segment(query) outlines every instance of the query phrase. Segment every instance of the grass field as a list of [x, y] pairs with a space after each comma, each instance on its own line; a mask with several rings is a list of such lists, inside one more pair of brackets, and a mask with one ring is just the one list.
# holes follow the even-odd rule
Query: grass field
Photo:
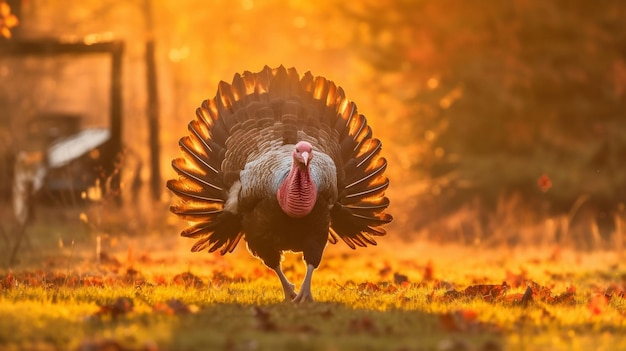
[[[20, 264], [0, 269], [0, 349], [7, 350], [626, 350], [626, 269], [612, 252], [579, 253], [555, 247], [514, 249], [508, 248], [463, 247], [420, 242], [400, 242], [391, 236], [380, 240], [380, 246], [354, 251], [340, 245], [329, 245], [322, 264], [313, 277], [314, 303], [299, 305], [282, 302], [282, 290], [277, 278], [241, 246], [232, 254], [224, 257], [203, 253], [189, 254], [190, 241], [177, 237], [175, 229], [152, 230], [146, 235], [101, 236], [100, 260], [96, 254], [96, 236], [91, 228], [38, 225], [29, 230], [29, 244], [20, 254]], [[299, 255], [287, 255], [284, 264], [287, 277], [296, 283], [303, 278], [304, 268]]]

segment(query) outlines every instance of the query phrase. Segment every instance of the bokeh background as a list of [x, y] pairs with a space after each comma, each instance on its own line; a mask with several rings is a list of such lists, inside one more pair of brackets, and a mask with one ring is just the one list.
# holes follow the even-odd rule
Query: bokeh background
[[[389, 228], [390, 236], [408, 240], [427, 240], [475, 245], [564, 245], [584, 250], [621, 248], [626, 182], [626, 2], [577, 0], [557, 1], [527, 0], [496, 1], [432, 0], [345, 1], [211, 0], [105, 0], [4, 0], [20, 23], [10, 28], [10, 38], [0, 38], [5, 43], [39, 39], [89, 43], [114, 40], [124, 42], [122, 77], [122, 142], [125, 154], [120, 163], [121, 205], [126, 216], [115, 232], [140, 235], [142, 230], [177, 231], [160, 225], [171, 218], [166, 209], [172, 198], [163, 185], [174, 174], [168, 165], [178, 154], [177, 143], [202, 100], [214, 96], [219, 80], [230, 81], [234, 73], [282, 65], [329, 78], [342, 87], [372, 124], [374, 135], [383, 141], [391, 184], [388, 192], [395, 221]], [[0, 54], [0, 150], [2, 161], [2, 201], [10, 202], [12, 153], [35, 142], [26, 137], [27, 120], [52, 113], [80, 115], [82, 126], [109, 127], [111, 59], [106, 55], [12, 56]], [[146, 46], [154, 42], [154, 71], [149, 70]], [[157, 131], [151, 135], [150, 116], [157, 116]], [[5, 206], [3, 216], [9, 216], [9, 207]], [[62, 206], [81, 206], [73, 201]], [[149, 184], [162, 184], [157, 190]]]

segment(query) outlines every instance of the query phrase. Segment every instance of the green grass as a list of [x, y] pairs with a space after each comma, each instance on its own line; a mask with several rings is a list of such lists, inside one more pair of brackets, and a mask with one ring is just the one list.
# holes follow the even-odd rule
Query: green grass
[[[95, 258], [95, 239], [88, 234], [80, 234], [74, 245], [57, 246], [55, 239], [33, 233], [32, 246], [20, 255], [21, 264], [0, 270], [0, 350], [411, 350], [626, 350], [626, 300], [618, 294], [626, 288], [626, 271], [611, 252], [579, 253], [563, 250], [525, 249], [520, 250], [445, 246], [421, 243], [394, 243], [391, 238], [377, 247], [353, 251], [341, 246], [329, 246], [322, 265], [313, 278], [314, 303], [299, 305], [282, 302], [282, 291], [276, 277], [241, 246], [233, 255], [188, 254], [189, 241], [172, 235], [150, 234], [145, 237], [107, 236], [102, 245], [107, 258], [99, 263]], [[525, 293], [526, 281], [534, 281], [550, 290], [553, 297], [575, 287], [572, 300], [557, 303], [537, 298], [524, 306], [511, 297]], [[462, 294], [466, 287], [487, 284], [500, 285], [505, 280], [513, 288], [495, 300]], [[303, 278], [304, 268], [298, 255], [288, 255], [283, 263], [287, 276], [296, 283]], [[613, 291], [611, 300], [593, 299], [609, 290]], [[115, 309], [121, 301], [132, 301], [133, 308]], [[200, 279], [195, 284], [182, 278], [185, 273]], [[445, 298], [451, 289], [462, 295], [454, 299]], [[393, 278], [395, 273], [407, 276], [407, 284]]]

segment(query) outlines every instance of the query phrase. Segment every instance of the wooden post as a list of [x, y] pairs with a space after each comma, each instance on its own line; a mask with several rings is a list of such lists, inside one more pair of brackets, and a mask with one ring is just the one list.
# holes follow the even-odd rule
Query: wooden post
[[122, 75], [124, 42], [115, 42], [112, 51], [111, 61], [110, 108], [110, 119], [111, 141], [113, 152], [116, 157], [112, 160], [113, 164], [111, 165], [110, 174], [111, 179], [109, 184], [111, 193], [113, 194], [117, 204], [121, 206], [120, 181], [121, 176], [119, 169], [114, 169], [119, 166], [115, 164], [121, 156], [122, 150], [122, 114]]
[[159, 139], [160, 125], [159, 121], [160, 109], [158, 95], [158, 88], [155, 52], [154, 27], [154, 19], [152, 11], [152, 0], [144, 0], [143, 5], [147, 36], [145, 51], [146, 77], [147, 93], [147, 110], [150, 152], [150, 168], [151, 174], [150, 187], [153, 200], [160, 201], [162, 187], [160, 167], [160, 137]]
[[160, 167], [160, 141], [159, 134], [160, 128], [159, 117], [160, 111], [158, 99], [157, 73], [156, 69], [155, 50], [155, 40], [149, 39], [146, 44], [145, 60], [146, 64], [146, 80], [148, 96], [147, 100], [148, 128], [149, 132], [150, 160], [151, 181], [150, 182], [151, 193], [153, 200], [158, 201], [160, 200], [162, 185]]

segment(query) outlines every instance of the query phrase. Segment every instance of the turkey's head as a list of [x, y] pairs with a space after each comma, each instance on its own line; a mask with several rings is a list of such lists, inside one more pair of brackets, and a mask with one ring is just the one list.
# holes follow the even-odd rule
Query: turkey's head
[[295, 148], [292, 154], [294, 161], [298, 166], [302, 166], [307, 167], [309, 163], [313, 156], [312, 149], [312, 145], [305, 141], [299, 141], [295, 146]]

